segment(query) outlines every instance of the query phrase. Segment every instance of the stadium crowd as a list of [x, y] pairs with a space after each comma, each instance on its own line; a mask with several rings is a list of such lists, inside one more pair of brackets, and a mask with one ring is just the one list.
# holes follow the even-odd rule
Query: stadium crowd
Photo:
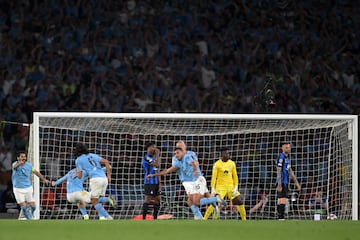
[[[239, 113], [278, 112], [299, 113], [360, 113], [359, 55], [360, 7], [349, 0], [315, 1], [275, 0], [271, 1], [253, 0], [192, 1], [176, 0], [161, 1], [141, 0], [116, 1], [106, 0], [34, 0], [12, 1], [0, 0], [0, 117], [1, 121], [0, 154], [2, 184], [6, 186], [15, 152], [26, 147], [28, 127], [8, 123], [11, 122], [31, 122], [33, 111], [89, 111], [112, 112], [196, 112]], [[273, 79], [267, 90], [272, 90], [275, 106], [268, 108], [258, 101], [267, 79]]]

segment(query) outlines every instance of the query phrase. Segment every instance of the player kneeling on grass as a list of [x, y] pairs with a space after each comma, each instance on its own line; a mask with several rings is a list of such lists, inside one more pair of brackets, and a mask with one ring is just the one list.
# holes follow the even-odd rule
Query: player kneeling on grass
[[[87, 214], [86, 207], [86, 203], [90, 203], [90, 193], [84, 190], [83, 185], [83, 184], [87, 177], [86, 173], [82, 174], [82, 179], [79, 179], [76, 174], [76, 169], [71, 169], [66, 175], [59, 179], [55, 182], [53, 180], [52, 185], [52, 186], [56, 186], [66, 181], [67, 196], [67, 200], [71, 203], [76, 203], [81, 213], [84, 220], [88, 220], [89, 219], [89, 215]], [[98, 201], [100, 203], [108, 203], [113, 206], [114, 206], [114, 202], [111, 198], [107, 197], [100, 197]]]
[[[104, 196], [109, 182], [111, 181], [111, 168], [108, 160], [103, 158], [96, 154], [90, 153], [86, 145], [82, 143], [77, 143], [74, 154], [77, 158], [75, 162], [76, 164], [76, 173], [78, 178], [82, 180], [82, 175], [85, 174], [89, 176], [90, 182], [90, 194], [91, 202], [95, 209], [97, 210], [100, 220], [111, 220], [113, 219], [105, 209], [99, 201], [99, 196]], [[101, 165], [105, 165], [106, 169], [106, 175], [104, 172]]]
[[[246, 220], [246, 213], [243, 201], [240, 197], [240, 194], [238, 190], [238, 177], [235, 163], [231, 159], [230, 161], [230, 156], [229, 152], [227, 148], [221, 148], [221, 159], [216, 162], [213, 167], [211, 183], [211, 189], [212, 189], [211, 193], [214, 197], [214, 195], [219, 194], [222, 199], [227, 196], [231, 200], [234, 205], [238, 205], [237, 209], [241, 216], [241, 220]], [[214, 210], [214, 208], [211, 204], [207, 209], [204, 218], [206, 221]], [[218, 217], [216, 214], [214, 218]]]
[[[33, 219], [34, 212], [36, 208], [33, 193], [33, 189], [31, 181], [31, 173], [33, 173], [43, 181], [47, 186], [50, 182], [46, 178], [29, 163], [26, 160], [26, 152], [19, 152], [17, 155], [17, 161], [14, 162], [12, 166], [12, 178], [13, 190], [17, 203], [21, 206], [21, 211], [20, 216], [22, 212], [27, 220]], [[31, 214], [27, 209], [27, 203], [31, 209]]]
[[184, 151], [184, 149], [177, 144], [171, 167], [160, 172], [155, 174], [150, 174], [146, 177], [148, 178], [156, 176], [162, 176], [168, 174], [172, 172], [178, 172], [178, 176], [183, 185], [188, 196], [187, 204], [191, 209], [194, 214], [194, 219], [198, 220], [203, 219], [203, 217], [198, 206], [201, 205], [221, 203], [225, 205], [224, 201], [219, 198], [215, 197], [204, 197], [208, 191], [206, 184], [206, 180], [200, 170], [198, 161], [197, 157], [194, 152], [188, 151]]

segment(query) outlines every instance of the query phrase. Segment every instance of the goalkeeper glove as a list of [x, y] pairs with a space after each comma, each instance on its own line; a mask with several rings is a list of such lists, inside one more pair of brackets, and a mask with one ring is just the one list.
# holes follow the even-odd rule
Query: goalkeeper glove
[[54, 187], [56, 182], [54, 181], [52, 181], [51, 183], [51, 187], [52, 185]]
[[232, 191], [232, 195], [235, 196], [238, 192], [238, 186], [235, 186]]

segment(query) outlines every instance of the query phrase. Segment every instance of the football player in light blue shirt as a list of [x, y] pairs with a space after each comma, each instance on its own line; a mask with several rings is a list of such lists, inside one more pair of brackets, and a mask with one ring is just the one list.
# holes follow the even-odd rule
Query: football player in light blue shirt
[[[87, 214], [86, 207], [86, 203], [90, 203], [90, 193], [84, 190], [83, 185], [84, 182], [87, 178], [87, 174], [85, 171], [82, 175], [82, 179], [77, 178], [76, 169], [71, 169], [66, 175], [59, 179], [55, 182], [52, 182], [52, 186], [56, 186], [61, 184], [66, 181], [67, 195], [67, 200], [71, 203], [76, 203], [82, 215], [84, 220], [88, 220], [89, 219], [89, 215]], [[114, 205], [114, 201], [110, 198], [106, 197], [100, 197], [98, 201], [100, 202], [98, 203], [109, 203], [113, 206]]]
[[[226, 202], [219, 197], [211, 197], [209, 193], [206, 185], [206, 181], [199, 167], [198, 159], [195, 153], [191, 151], [186, 151], [186, 147], [185, 142], [181, 141], [176, 144], [175, 152], [175, 156], [173, 157], [172, 166], [158, 173], [148, 175], [148, 178], [155, 176], [162, 176], [168, 174], [172, 172], [178, 172], [179, 179], [182, 183], [187, 193], [188, 197], [188, 205], [194, 213], [194, 218], [197, 220], [204, 219], [199, 209], [199, 205], [211, 204], [216, 205], [216, 201], [226, 206]], [[209, 197], [204, 197], [206, 195]]]
[[[32, 219], [34, 212], [36, 209], [35, 202], [33, 194], [33, 189], [31, 181], [31, 173], [33, 173], [43, 181], [47, 186], [50, 182], [43, 175], [32, 166], [32, 164], [26, 161], [26, 153], [22, 151], [17, 154], [17, 160], [12, 165], [12, 177], [13, 191], [18, 204], [20, 205], [22, 212], [28, 220]], [[27, 209], [27, 205], [29, 205], [31, 209], [31, 214]]]
[[[81, 179], [85, 173], [89, 176], [90, 180], [90, 188], [91, 202], [95, 209], [97, 210], [100, 220], [111, 220], [113, 219], [105, 209], [99, 201], [99, 196], [104, 196], [109, 182], [111, 181], [111, 168], [108, 160], [103, 158], [96, 154], [90, 153], [86, 145], [82, 143], [77, 143], [75, 150], [75, 155], [77, 158], [75, 162], [76, 164], [76, 173], [78, 178]], [[101, 165], [105, 165], [106, 169], [106, 175], [103, 170]]]

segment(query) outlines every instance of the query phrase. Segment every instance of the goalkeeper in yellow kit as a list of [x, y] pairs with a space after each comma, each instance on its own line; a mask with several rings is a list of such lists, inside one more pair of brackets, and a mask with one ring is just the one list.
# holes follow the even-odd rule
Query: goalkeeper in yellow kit
[[[221, 159], [215, 162], [212, 173], [211, 186], [211, 191], [212, 195], [219, 195], [222, 199], [227, 196], [231, 200], [234, 205], [238, 205], [237, 208], [241, 216], [241, 220], [246, 220], [246, 212], [243, 201], [241, 200], [239, 191], [238, 190], [238, 177], [235, 163], [231, 160], [229, 156], [229, 152], [227, 148], [221, 148]], [[214, 206], [210, 205], [205, 212], [204, 219], [207, 220], [214, 210]]]

